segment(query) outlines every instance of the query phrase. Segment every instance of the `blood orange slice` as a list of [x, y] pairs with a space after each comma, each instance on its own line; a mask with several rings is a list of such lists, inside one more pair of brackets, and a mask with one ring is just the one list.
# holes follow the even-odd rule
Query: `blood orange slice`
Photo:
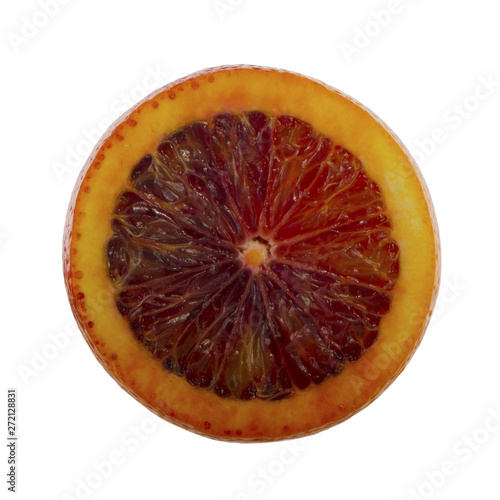
[[64, 269], [69, 298], [82, 332], [101, 363], [126, 390], [161, 417], [196, 432], [221, 439], [246, 441], [282, 439], [316, 432], [348, 418], [377, 397], [403, 369], [421, 340], [433, 307], [439, 279], [439, 252], [437, 228], [429, 196], [414, 162], [392, 132], [368, 110], [336, 90], [300, 75], [258, 67], [228, 67], [206, 70], [159, 90], [120, 119], [101, 140], [82, 172], [69, 209], [64, 244]]

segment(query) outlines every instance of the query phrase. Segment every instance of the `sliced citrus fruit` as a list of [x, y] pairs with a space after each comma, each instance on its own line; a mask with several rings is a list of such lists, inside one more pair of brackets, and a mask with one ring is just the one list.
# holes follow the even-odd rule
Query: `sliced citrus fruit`
[[439, 278], [439, 243], [431, 200], [416, 165], [398, 139], [376, 116], [354, 100], [323, 84], [297, 74], [265, 68], [238, 66], [205, 70], [160, 89], [123, 116], [102, 138], [80, 175], [69, 208], [64, 243], [64, 271], [68, 295], [79, 326], [99, 361], [122, 387], [158, 415], [182, 427], [215, 438], [244, 441], [285, 439], [315, 432], [345, 420], [375, 399], [404, 368], [423, 336], [436, 296]]

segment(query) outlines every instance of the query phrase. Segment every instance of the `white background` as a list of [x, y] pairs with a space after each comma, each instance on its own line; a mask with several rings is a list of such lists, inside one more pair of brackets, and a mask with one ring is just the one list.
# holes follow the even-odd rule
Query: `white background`
[[[18, 388], [18, 499], [132, 498], [213, 500], [301, 498], [394, 500], [500, 498], [500, 362], [498, 233], [500, 108], [499, 9], [493, 0], [456, 1], [448, 0], [269, 1], [263, 0], [131, 1], [47, 0], [47, 15], [42, 8], [43, 0], [4, 2], [1, 19], [1, 130], [2, 144], [0, 234], [3, 386]], [[224, 64], [255, 64], [288, 69], [320, 79], [358, 99], [387, 122], [419, 160], [434, 201], [442, 237], [443, 280], [435, 315], [420, 348], [403, 374], [375, 403], [345, 423], [317, 435], [292, 442], [250, 445], [221, 443], [200, 437], [157, 419], [116, 385], [100, 366], [75, 327], [63, 285], [61, 251], [65, 213], [76, 176], [100, 130], [153, 88], [201, 69]], [[4, 444], [0, 459], [6, 473], [7, 449]], [[113, 471], [101, 465], [114, 458]], [[2, 412], [6, 416], [6, 396], [2, 396]], [[8, 489], [3, 471], [1, 489]]]

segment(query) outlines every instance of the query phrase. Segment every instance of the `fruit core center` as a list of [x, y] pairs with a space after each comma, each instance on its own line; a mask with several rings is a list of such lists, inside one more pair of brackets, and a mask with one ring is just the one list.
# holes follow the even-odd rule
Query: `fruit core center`
[[245, 263], [251, 268], [257, 268], [261, 266], [266, 262], [270, 255], [269, 245], [265, 239], [261, 238], [255, 238], [247, 242], [242, 251]]

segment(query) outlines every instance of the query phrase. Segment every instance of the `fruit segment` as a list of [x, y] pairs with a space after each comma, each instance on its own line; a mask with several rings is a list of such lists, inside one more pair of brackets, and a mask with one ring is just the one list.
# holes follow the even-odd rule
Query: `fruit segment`
[[184, 378], [193, 386], [212, 391], [221, 398], [280, 400], [341, 373], [347, 364], [356, 362], [377, 339], [381, 317], [390, 310], [392, 290], [399, 275], [399, 248], [391, 236], [391, 224], [379, 187], [367, 175], [360, 160], [338, 144], [316, 132], [311, 124], [292, 116], [269, 114], [253, 109], [247, 112], [218, 114], [206, 120], [191, 123], [162, 139], [154, 152], [148, 154], [131, 170], [129, 187], [118, 197], [111, 224], [113, 232], [107, 246], [108, 273], [114, 287], [116, 304], [136, 338], [168, 371]]

